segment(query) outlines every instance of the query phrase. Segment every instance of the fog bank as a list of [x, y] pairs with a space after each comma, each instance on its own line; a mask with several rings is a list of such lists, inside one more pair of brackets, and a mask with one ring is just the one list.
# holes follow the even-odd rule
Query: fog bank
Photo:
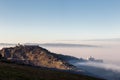
[[109, 80], [120, 80], [120, 65], [113, 64], [111, 63], [112, 64], [107, 63], [103, 63], [89, 62], [76, 62], [78, 63], [73, 63], [74, 65], [83, 70], [89, 73], [93, 74], [93, 76], [97, 76], [101, 78], [103, 78]]

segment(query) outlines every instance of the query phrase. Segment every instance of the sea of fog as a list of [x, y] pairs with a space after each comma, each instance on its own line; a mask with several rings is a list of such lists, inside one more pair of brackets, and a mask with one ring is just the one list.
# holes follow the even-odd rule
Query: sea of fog
[[[81, 63], [77, 62], [72, 64], [76, 65], [79, 68], [86, 71], [87, 72], [102, 78], [104, 78], [108, 80], [120, 80], [120, 41], [112, 41], [106, 42], [108, 41], [102, 42], [95, 42], [94, 40], [94, 44], [93, 42], [89, 42], [89, 45], [96, 45], [99, 47], [83, 46], [74, 46], [68, 47], [70, 46], [63, 46], [65, 45], [61, 46], [57, 45], [58, 46], [53, 45], [55, 46], [39, 45], [47, 49], [52, 52], [60, 54], [69, 55], [74, 56], [78, 58], [82, 58], [86, 59], [90, 57], [91, 56], [95, 58], [96, 59], [101, 59], [105, 62], [103, 63], [88, 62], [86, 63]], [[0, 45], [0, 48], [14, 46], [16, 45]], [[86, 44], [88, 44], [87, 41]]]
[[52, 52], [54, 52], [60, 54], [69, 55], [74, 56], [78, 58], [82, 58], [81, 57], [86, 59], [90, 57], [91, 56], [98, 59], [103, 59], [104, 61], [105, 62], [119, 64], [120, 62], [120, 45], [116, 44], [118, 45], [107, 45], [103, 46], [105, 45], [100, 45], [100, 47], [84, 47], [86, 46], [82, 47], [69, 47], [55, 46], [54, 47], [50, 46], [42, 46]]
[[95, 76], [109, 80], [120, 80], [120, 42], [118, 41], [108, 41], [103, 42], [99, 42], [101, 43], [96, 42], [96, 43], [91, 42], [91, 45], [95, 44], [99, 46], [100, 47], [89, 47], [91, 46], [87, 47], [89, 46], [74, 47], [76, 46], [72, 47], [56, 46], [57, 47], [53, 46], [55, 47], [50, 46], [46, 47], [48, 46], [42, 46], [48, 49], [49, 51], [54, 52], [61, 54], [74, 56], [78, 58], [84, 58], [86, 59], [90, 57], [91, 56], [97, 59], [101, 59], [105, 62], [103, 63], [89, 62], [85, 63], [87, 62], [79, 63], [80, 62], [73, 63], [74, 65], [83, 70], [94, 75]]

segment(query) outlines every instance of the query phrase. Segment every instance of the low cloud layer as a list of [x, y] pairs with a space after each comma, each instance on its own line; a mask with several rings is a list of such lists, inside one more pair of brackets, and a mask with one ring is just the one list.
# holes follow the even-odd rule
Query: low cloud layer
[[120, 75], [119, 77], [120, 73], [120, 65], [115, 64], [103, 63], [89, 62], [85, 62], [81, 63], [74, 63], [74, 65], [75, 65], [79, 68], [84, 70], [94, 75], [95, 76], [99, 76], [97, 77], [103, 78], [109, 80], [120, 80]]
[[40, 44], [41, 46], [45, 46], [58, 47], [99, 47], [101, 46], [91, 45], [79, 44], [72, 44], [60, 43], [47, 43], [45, 44]]
[[[24, 43], [24, 45], [38, 45], [42, 46], [55, 47], [101, 47], [96, 45], [92, 45], [80, 44], [75, 44], [61, 43], [46, 43], [42, 44], [38, 43]], [[0, 43], [0, 46], [11, 46], [16, 45], [18, 44], [14, 44], [10, 43], [12, 44], [8, 43]]]
[[78, 63], [75, 65], [80, 65], [91, 66], [99, 68], [103, 68], [107, 70], [111, 70], [115, 71], [120, 72], [120, 65], [113, 64], [105, 63], [99, 63], [91, 62], [88, 62], [84, 63]]
[[92, 39], [80, 40], [57, 40], [60, 41], [70, 42], [74, 42], [85, 41], [120, 41], [120, 38], [112, 38], [108, 39]]

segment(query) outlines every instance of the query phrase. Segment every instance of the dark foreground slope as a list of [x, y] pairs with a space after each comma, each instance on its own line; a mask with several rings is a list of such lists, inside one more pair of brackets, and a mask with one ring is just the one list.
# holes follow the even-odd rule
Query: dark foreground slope
[[19, 65], [11, 63], [0, 62], [0, 80], [103, 80], [101, 79], [95, 78], [83, 75], [71, 73], [65, 72], [63, 71], [53, 70], [46, 68], [38, 67], [40, 68], [30, 67], [32, 66]]

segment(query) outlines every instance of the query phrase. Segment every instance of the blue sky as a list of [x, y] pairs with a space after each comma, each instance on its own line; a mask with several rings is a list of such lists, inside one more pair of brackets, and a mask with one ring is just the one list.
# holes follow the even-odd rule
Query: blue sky
[[120, 38], [120, 0], [0, 0], [0, 33], [1, 39], [0, 37], [0, 42], [16, 42], [14, 43], [21, 42], [42, 42], [40, 41], [46, 42], [58, 40], [72, 40], [91, 39], [99, 39]]

